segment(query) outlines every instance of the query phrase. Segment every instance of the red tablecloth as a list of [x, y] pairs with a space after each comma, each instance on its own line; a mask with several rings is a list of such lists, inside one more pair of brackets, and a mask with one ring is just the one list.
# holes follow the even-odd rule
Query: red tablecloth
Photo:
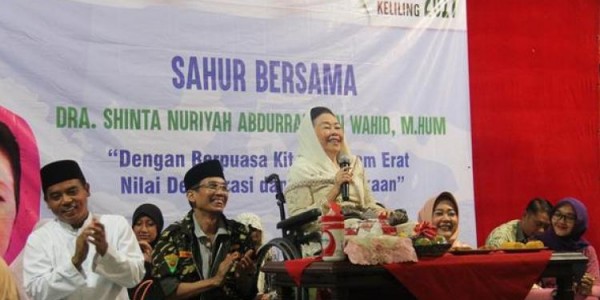
[[322, 261], [322, 257], [309, 257], [307, 258], [298, 259], [292, 260], [288, 260], [284, 261], [284, 265], [289, 275], [293, 279], [297, 286], [300, 286], [302, 274], [305, 268], [306, 268], [312, 263], [316, 261]]
[[[439, 258], [421, 259], [416, 263], [408, 263], [388, 264], [383, 266], [418, 299], [422, 300], [433, 299], [466, 299], [481, 300], [500, 299], [513, 300], [524, 299], [533, 285], [540, 277], [552, 255], [552, 251], [538, 251], [540, 252], [512, 253], [494, 252], [489, 254], [471, 255], [459, 255], [447, 254]], [[285, 269], [299, 286], [303, 270], [316, 261], [321, 261], [321, 258], [306, 258], [285, 261]]]
[[552, 254], [551, 250], [538, 252], [518, 253], [511, 253], [495, 252], [483, 255], [457, 255], [447, 254], [441, 257], [432, 259], [422, 259], [418, 263], [404, 264], [389, 264], [383, 266], [418, 299], [466, 299], [505, 299], [509, 300], [524, 299], [545, 268]]

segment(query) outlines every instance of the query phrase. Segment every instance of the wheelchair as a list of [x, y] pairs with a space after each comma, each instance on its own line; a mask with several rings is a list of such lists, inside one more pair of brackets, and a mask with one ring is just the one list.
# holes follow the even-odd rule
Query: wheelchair
[[267, 261], [297, 259], [302, 258], [302, 244], [306, 244], [312, 242], [320, 241], [320, 233], [314, 232], [308, 234], [303, 230], [303, 226], [317, 220], [321, 214], [320, 210], [316, 208], [288, 218], [286, 218], [285, 210], [284, 206], [286, 202], [285, 197], [283, 193], [280, 179], [278, 175], [274, 173], [266, 177], [265, 180], [268, 184], [274, 183], [276, 191], [277, 204], [279, 209], [281, 221], [276, 224], [276, 228], [281, 230], [282, 236], [273, 238], [258, 249], [256, 262], [257, 266], [257, 270], [254, 276], [254, 282], [258, 282], [260, 276], [264, 276], [264, 293], [275, 293], [275, 299], [286, 299], [305, 300], [309, 299], [307, 289], [299, 288], [292, 289], [294, 295], [281, 295], [281, 291], [278, 291], [271, 285], [272, 281], [270, 275], [262, 273], [260, 269]]

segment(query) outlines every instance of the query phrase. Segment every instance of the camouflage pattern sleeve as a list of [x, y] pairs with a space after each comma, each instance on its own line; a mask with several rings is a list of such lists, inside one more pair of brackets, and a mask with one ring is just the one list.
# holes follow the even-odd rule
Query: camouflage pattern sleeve
[[153, 265], [152, 272], [153, 277], [160, 285], [165, 295], [170, 295], [175, 292], [180, 281], [178, 274], [180, 274], [179, 270], [179, 259], [177, 245], [174, 237], [176, 236], [173, 231], [177, 229], [172, 225], [163, 231], [157, 243], [153, 252], [152, 265]]
[[238, 251], [242, 255], [249, 250], [255, 250], [255, 254], [258, 249], [258, 245], [252, 240], [250, 233], [250, 229], [245, 225], [233, 220], [228, 220], [231, 233], [231, 245], [230, 252]]
[[[228, 276], [223, 288], [229, 299], [254, 299], [258, 291], [257, 288], [256, 283], [252, 281], [253, 278], [250, 273], [245, 276], [235, 277], [237, 276]], [[235, 221], [229, 220], [230, 221], [229, 225], [231, 230], [231, 239], [232, 237], [230, 252], [237, 251], [242, 255], [249, 250], [254, 250], [255, 256], [259, 246], [252, 240], [249, 227]]]

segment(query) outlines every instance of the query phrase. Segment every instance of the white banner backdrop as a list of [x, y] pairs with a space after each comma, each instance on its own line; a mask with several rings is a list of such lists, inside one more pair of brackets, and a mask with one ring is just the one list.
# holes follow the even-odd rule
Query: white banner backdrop
[[[131, 1], [3, 0], [0, 9], [0, 104], [28, 121], [36, 136], [43, 165], [54, 160], [69, 158], [79, 161], [93, 190], [89, 205], [94, 212], [121, 214], [129, 218], [137, 205], [147, 202], [156, 203], [163, 211], [167, 224], [180, 219], [189, 208], [181, 187], [183, 175], [193, 164], [212, 157], [221, 159], [232, 190], [226, 213], [230, 218], [248, 210], [261, 216], [271, 238], [279, 234], [274, 225], [279, 219], [273, 188], [264, 183], [265, 176], [277, 172], [284, 181], [297, 147], [295, 132], [303, 113], [313, 106], [328, 106], [341, 117], [350, 149], [362, 158], [376, 198], [390, 208], [405, 208], [413, 220], [425, 200], [446, 190], [455, 194], [460, 204], [461, 240], [475, 246], [475, 225], [472, 172], [465, 1], [418, 0], [411, 2], [379, 1]], [[41, 217], [52, 215], [42, 202]]]

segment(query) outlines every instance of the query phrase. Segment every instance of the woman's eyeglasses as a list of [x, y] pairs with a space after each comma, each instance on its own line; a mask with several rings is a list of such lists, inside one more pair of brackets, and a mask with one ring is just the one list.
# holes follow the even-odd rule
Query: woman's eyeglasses
[[573, 223], [576, 221], [576, 217], [572, 215], [563, 214], [559, 212], [555, 212], [552, 217], [557, 221], [563, 220], [564, 222], [569, 223]]

